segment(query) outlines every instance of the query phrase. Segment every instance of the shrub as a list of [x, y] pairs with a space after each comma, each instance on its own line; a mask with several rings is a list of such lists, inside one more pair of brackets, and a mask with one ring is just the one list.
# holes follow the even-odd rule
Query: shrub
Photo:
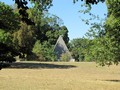
[[70, 61], [71, 57], [72, 56], [68, 53], [63, 53], [60, 58], [60, 61], [65, 61], [66, 62]]
[[36, 41], [36, 42], [33, 49], [33, 53], [37, 54], [36, 55], [38, 60], [43, 61], [55, 61], [56, 59], [55, 52], [54, 54], [53, 46], [48, 43], [49, 42], [40, 43], [40, 41]]

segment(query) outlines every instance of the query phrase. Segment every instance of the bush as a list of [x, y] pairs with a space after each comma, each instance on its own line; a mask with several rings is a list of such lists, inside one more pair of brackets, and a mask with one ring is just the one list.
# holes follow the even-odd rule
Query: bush
[[72, 56], [68, 53], [63, 53], [60, 58], [60, 61], [65, 61], [66, 62], [70, 61], [71, 57]]
[[49, 42], [40, 43], [40, 41], [36, 41], [36, 42], [33, 49], [33, 53], [35, 53], [37, 57], [37, 60], [44, 61], [55, 61], [56, 60], [56, 56], [53, 49], [53, 46], [48, 43]]

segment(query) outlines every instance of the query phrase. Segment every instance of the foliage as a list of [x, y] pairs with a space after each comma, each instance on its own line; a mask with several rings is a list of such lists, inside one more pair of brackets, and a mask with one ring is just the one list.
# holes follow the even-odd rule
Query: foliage
[[10, 63], [15, 61], [15, 58], [13, 58], [19, 54], [14, 47], [13, 43], [12, 42], [12, 35], [11, 35], [14, 30], [20, 27], [17, 25], [19, 24], [19, 20], [17, 18], [18, 15], [12, 11], [12, 8], [11, 10], [10, 6], [3, 4], [5, 3], [0, 2], [0, 70], [3, 66], [4, 68], [5, 63]]
[[38, 59], [38, 60], [43, 61], [55, 61], [56, 59], [55, 52], [54, 54], [53, 46], [51, 45], [47, 42], [45, 42], [41, 44], [40, 41], [36, 41], [36, 42], [33, 49], [33, 53], [35, 53], [37, 55]]
[[85, 61], [85, 60], [89, 61], [91, 60], [87, 60], [87, 55], [86, 57], [87, 53], [89, 56], [90, 51], [89, 50], [91, 45], [91, 41], [93, 41], [88, 39], [83, 38], [79, 38], [77, 39], [73, 39], [70, 43], [70, 50], [72, 53], [73, 58], [77, 61]]
[[[59, 35], [63, 35], [63, 38], [66, 44], [69, 42], [68, 31], [67, 27], [63, 25], [63, 21], [58, 17], [54, 15], [49, 14], [47, 11], [52, 5], [52, 0], [30, 0], [33, 6], [28, 11], [27, 2], [29, 1], [23, 0], [15, 0], [15, 2], [18, 6], [19, 12], [21, 16], [19, 16], [17, 12], [12, 10], [9, 6], [5, 4], [0, 2], [0, 15], [1, 13], [0, 20], [0, 45], [2, 48], [0, 52], [1, 62], [6, 61], [6, 58], [9, 57], [13, 58], [16, 54], [13, 54], [15, 49], [14, 50], [14, 46], [24, 57], [24, 54], [29, 55], [33, 54], [32, 51], [41, 59], [45, 60], [46, 61], [52, 61], [56, 60], [55, 54], [54, 54], [53, 50], [53, 46], [56, 42]], [[111, 65], [112, 63], [117, 64], [120, 60], [120, 13], [119, 9], [120, 5], [119, 6], [120, 1], [118, 0], [110, 1], [112, 0], [107, 0], [108, 16], [106, 21], [98, 23], [93, 23], [91, 24], [92, 26], [87, 34], [87, 37], [78, 39], [75, 39], [70, 42], [70, 48], [72, 52], [73, 57], [78, 61], [95, 61], [104, 66], [105, 65]], [[84, 4], [89, 10], [82, 13], [88, 13], [92, 16], [100, 20], [98, 16], [94, 16], [93, 14], [89, 13], [92, 4], [97, 4], [100, 2], [105, 2], [105, 0], [84, 0], [85, 4]], [[62, 55], [61, 59], [65, 60], [69, 60], [67, 55]], [[89, 24], [90, 19], [88, 20], [82, 20], [87, 24]], [[80, 0], [72, 0], [76, 2]], [[13, 37], [12, 39], [11, 35], [12, 33]], [[19, 30], [17, 31], [12, 31], [14, 30]]]
[[61, 61], [67, 62], [70, 61], [71, 57], [70, 53], [63, 53], [60, 58], [60, 62]]
[[16, 47], [21, 53], [22, 56], [20, 56], [24, 58], [26, 53], [27, 56], [28, 55], [30, 55], [32, 51], [33, 46], [35, 42], [35, 33], [34, 35], [35, 30], [34, 26], [30, 25], [28, 25], [25, 23], [21, 23], [20, 25], [21, 27], [19, 28], [21, 29], [13, 33], [13, 41]]
[[109, 0], [107, 1], [108, 13], [108, 17], [106, 21], [106, 28], [105, 26], [106, 32], [106, 37], [109, 38], [111, 46], [111, 51], [110, 51], [113, 55], [112, 62], [116, 64], [118, 64], [118, 63], [120, 60], [120, 9], [119, 11], [120, 6], [117, 4], [120, 3], [120, 1], [118, 0], [111, 1]]
[[43, 61], [45, 60], [43, 56], [43, 50], [41, 49], [43, 49], [41, 44], [40, 41], [36, 41], [36, 42], [33, 48], [32, 52], [36, 54], [38, 60]]
[[1, 29], [0, 30], [0, 42], [3, 43], [11, 45], [12, 41], [12, 36], [9, 32], [5, 32], [5, 30]]
[[[38, 57], [42, 59], [47, 61], [49, 59], [51, 61], [53, 61], [52, 57], [51, 59], [52, 54], [54, 58], [54, 56], [53, 51], [48, 47], [50, 46], [51, 48], [53, 44], [54, 46], [56, 42], [59, 36], [59, 35], [63, 35], [64, 39], [66, 42], [67, 44], [69, 40], [68, 35], [68, 30], [65, 25], [64, 27], [63, 25], [63, 21], [58, 17], [54, 15], [50, 14], [45, 11], [45, 9], [41, 10], [41, 8], [44, 8], [44, 5], [40, 7], [39, 8], [39, 3], [37, 2], [31, 2], [33, 3], [33, 7], [32, 7], [27, 11], [29, 15], [29, 17], [33, 22], [34, 20], [35, 25], [29, 25], [25, 23], [22, 21], [19, 26], [20, 26], [20, 29], [17, 31], [13, 33], [13, 41], [17, 49], [21, 52], [21, 56], [19, 57], [26, 57], [26, 58], [34, 56], [35, 55], [31, 55], [33, 54], [32, 52], [33, 46], [35, 46], [34, 48], [37, 48], [37, 46], [33, 44], [35, 44], [36, 41], [40, 41], [40, 43], [36, 45], [38, 45], [39, 48], [41, 48], [45, 47], [43, 51], [47, 51], [45, 52], [35, 51], [34, 51], [35, 53], [34, 54], [37, 54]], [[38, 52], [39, 52], [39, 56], [38, 53]], [[45, 55], [46, 53], [46, 57]], [[49, 54], [51, 55], [48, 55]]]
[[[85, 0], [83, 1], [87, 4], [98, 4], [100, 2], [105, 2], [105, 0]], [[74, 3], [78, 2], [79, 0], [73, 0]], [[84, 0], [81, 0], [82, 1]]]
[[[118, 17], [120, 16], [119, 9], [119, 5], [120, 1], [116, 0], [112, 1], [110, 0], [108, 0], [106, 1], [108, 10], [107, 20], [106, 18], [104, 19], [100, 19], [100, 17], [96, 16], [89, 12], [86, 12], [86, 10], [84, 11], [80, 11], [85, 14], [86, 13], [87, 13], [91, 16], [94, 17], [86, 20], [82, 19], [82, 21], [84, 21], [87, 25], [91, 25], [91, 27], [87, 34], [86, 35], [88, 39], [92, 40], [92, 46], [91, 44], [89, 48], [88, 48], [90, 52], [90, 53], [85, 55], [85, 59], [87, 57], [88, 61], [89, 60], [91, 59], [97, 62], [98, 63], [103, 66], [105, 65], [109, 65], [113, 64], [113, 63], [117, 65], [119, 61], [120, 55], [120, 42], [119, 44], [120, 39], [119, 37], [120, 35], [119, 30], [120, 32], [119, 28], [120, 24], [119, 23], [120, 18]], [[90, 23], [90, 21], [94, 20], [95, 19], [99, 20], [99, 23], [94, 22]]]
[[[54, 56], [54, 54], [52, 54], [53, 52], [53, 50], [50, 50], [49, 45], [50, 47], [54, 45], [55, 45], [55, 44], [57, 40], [60, 35], [63, 35], [63, 37], [66, 43], [68, 43], [69, 39], [68, 34], [68, 28], [67, 30], [66, 26], [63, 25], [63, 21], [58, 17], [59, 16], [53, 15], [43, 10], [41, 12], [41, 8], [38, 5], [38, 3], [35, 3], [33, 7], [28, 10], [29, 16], [31, 19], [32, 20], [33, 20], [35, 24], [35, 28], [34, 32], [36, 40], [38, 40], [39, 41], [41, 45], [39, 46], [38, 44], [39, 48], [41, 47], [42, 49], [43, 45], [45, 47], [43, 51], [44, 51], [44, 50], [48, 52], [44, 52], [43, 56], [42, 54], [39, 54], [39, 55], [36, 53], [34, 53], [38, 55], [36, 56], [41, 56], [38, 58], [42, 57], [40, 58], [47, 61], [49, 58], [49, 61], [53, 61], [53, 59], [52, 59]], [[53, 56], [52, 58], [51, 58], [50, 54], [51, 55]], [[39, 53], [43, 53], [41, 52], [39, 51]], [[45, 55], [46, 53], [46, 57]], [[49, 53], [50, 55], [48, 55]]]
[[19, 27], [18, 25], [18, 23], [19, 25], [18, 14], [14, 13], [11, 7], [7, 5], [6, 5], [2, 2], [0, 2], [0, 29], [3, 29], [7, 31], [10, 30], [12, 31]]
[[117, 6], [119, 2], [119, 1], [116, 0], [116, 1], [107, 0], [108, 14], [107, 20], [102, 23], [94, 23], [87, 34], [87, 37], [91, 37], [91, 38], [93, 41], [93, 46], [91, 48], [91, 54], [90, 54], [96, 62], [103, 66], [105, 65], [109, 65], [113, 64], [113, 63], [117, 65], [119, 61], [120, 55], [120, 42], [119, 44], [120, 39], [119, 37], [120, 35], [119, 30], [120, 32], [119, 28], [120, 24], [119, 23], [120, 18], [119, 17], [119, 10]]
[[51, 14], [44, 10], [45, 9], [41, 10], [42, 7], [43, 9], [44, 5], [40, 7], [39, 8], [39, 3], [35, 2], [37, 3], [34, 3], [33, 7], [28, 11], [30, 19], [34, 21], [36, 30], [35, 29], [36, 38], [38, 41], [39, 39], [42, 44], [44, 41], [48, 41], [50, 44], [55, 45], [56, 42], [58, 37], [60, 36], [58, 35], [62, 35], [64, 36], [64, 40], [65, 40], [67, 44], [69, 40], [68, 36], [68, 32], [67, 28], [63, 25], [63, 22], [58, 16], [54, 15]]
[[[15, 0], [15, 4], [16, 3], [19, 10], [19, 12], [21, 16], [21, 20], [26, 23], [30, 25], [34, 25], [35, 24], [30, 18], [29, 20], [29, 16], [27, 12], [28, 8], [27, 3], [28, 5], [28, 1], [26, 0]], [[36, 4], [39, 8], [40, 11], [45, 10], [47, 10], [49, 7], [50, 9], [50, 7], [52, 4], [51, 5], [52, 1], [53, 0], [28, 0], [30, 1], [34, 4]]]
[[[8, 63], [11, 63], [16, 61], [14, 57], [18, 55], [19, 55], [19, 51], [18, 53], [15, 48], [13, 48], [15, 47], [11, 45], [10, 39], [6, 37], [1, 37], [0, 35], [0, 39], [2, 39], [0, 43], [0, 70], [5, 66], [7, 66], [4, 64]], [[6, 65], [8, 66], [10, 64]]]
[[105, 25], [104, 21], [103, 23], [94, 23], [88, 32], [89, 33], [86, 33], [87, 38], [91, 39], [92, 41], [92, 43], [90, 47], [89, 48], [90, 52], [89, 55], [86, 56], [89, 57], [89, 56], [93, 58], [91, 59], [97, 62], [97, 63], [103, 66], [106, 65], [111, 65], [114, 61], [114, 56], [112, 52], [111, 54], [112, 46], [110, 42], [110, 38], [108, 38], [108, 36], [106, 32]]

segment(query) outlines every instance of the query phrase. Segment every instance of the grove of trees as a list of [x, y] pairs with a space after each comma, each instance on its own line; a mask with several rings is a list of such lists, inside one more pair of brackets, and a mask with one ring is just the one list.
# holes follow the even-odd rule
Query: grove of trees
[[[58, 16], [48, 13], [49, 8], [52, 6], [52, 0], [29, 0], [33, 7], [27, 8], [27, 2], [29, 1], [23, 0], [14, 0], [17, 5], [17, 8], [15, 4], [13, 7], [11, 7], [2, 2], [0, 2], [0, 68], [2, 68], [4, 62], [10, 62], [8, 63], [15, 61], [15, 57], [18, 56], [27, 60], [31, 60], [50, 61], [55, 61], [56, 57], [54, 51], [54, 46], [56, 42], [59, 35], [62, 35], [65, 42], [68, 46], [72, 54], [76, 61], [95, 61], [101, 65], [103, 66], [105, 65], [118, 64], [120, 60], [120, 8], [120, 1], [118, 0], [106, 0], [106, 4], [108, 9], [107, 19], [105, 19], [104, 23], [93, 23], [91, 27], [86, 35], [86, 37], [82, 38], [74, 39], [69, 43], [68, 31], [67, 27], [63, 24], [63, 22]], [[90, 8], [92, 4], [97, 4], [100, 2], [105, 2], [105, 0], [84, 0], [84, 1]], [[81, 0], [73, 0], [74, 2], [75, 3]]]
[[[69, 43], [68, 30], [66, 26], [64, 26], [62, 19], [61, 20], [58, 16], [54, 15], [51, 14], [46, 11], [46, 4], [41, 7], [40, 8], [37, 1], [36, 3], [30, 2], [34, 4], [31, 8], [27, 10], [28, 16], [29, 14], [28, 18], [32, 21], [30, 22], [34, 22], [34, 24], [31, 24], [31, 25], [25, 22], [21, 19], [21, 15], [19, 13], [19, 9], [18, 9], [14, 6], [15, 7], [11, 7], [7, 5], [4, 3], [0, 2], [0, 42], [0, 58], [1, 68], [4, 62], [10, 62], [15, 61], [15, 56], [19, 56], [19, 58], [22, 58], [28, 60], [33, 60], [50, 61], [55, 61], [56, 59], [54, 51], [54, 46], [57, 40], [60, 35], [63, 35], [63, 38], [67, 45], [68, 41]], [[42, 8], [44, 9], [41, 9]]]
[[92, 25], [91, 27], [86, 34], [86, 37], [84, 38], [76, 39], [72, 40], [71, 44], [71, 48], [73, 55], [76, 59], [76, 60], [81, 61], [85, 60], [86, 61], [95, 61], [101, 65], [103, 66], [105, 65], [118, 64], [120, 60], [120, 9], [119, 11], [120, 1], [118, 0], [106, 0], [106, 3], [108, 10], [107, 18], [101, 23], [92, 23]]

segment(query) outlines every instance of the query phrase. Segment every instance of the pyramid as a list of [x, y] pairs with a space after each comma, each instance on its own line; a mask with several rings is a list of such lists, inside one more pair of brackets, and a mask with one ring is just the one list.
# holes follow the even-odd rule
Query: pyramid
[[55, 53], [57, 57], [58, 61], [59, 61], [62, 54], [67, 53], [70, 55], [70, 56], [72, 60], [72, 57], [64, 41], [62, 36], [60, 35], [55, 45], [54, 50]]

